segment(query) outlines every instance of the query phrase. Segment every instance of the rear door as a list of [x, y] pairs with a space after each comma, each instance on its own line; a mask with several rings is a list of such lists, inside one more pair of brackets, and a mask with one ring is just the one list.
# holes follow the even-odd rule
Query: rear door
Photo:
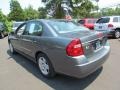
[[108, 25], [110, 21], [110, 18], [109, 17], [106, 17], [102, 18], [98, 19], [98, 20], [95, 25], [94, 28], [94, 29], [99, 31], [108, 30]]

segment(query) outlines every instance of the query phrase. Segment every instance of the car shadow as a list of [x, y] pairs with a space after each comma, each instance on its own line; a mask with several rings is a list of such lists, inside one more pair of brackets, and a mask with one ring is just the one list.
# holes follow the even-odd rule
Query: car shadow
[[103, 68], [104, 67], [102, 67], [92, 74], [82, 79], [79, 79], [63, 75], [58, 74], [58, 76], [57, 74], [54, 78], [48, 79], [46, 78], [41, 75], [39, 69], [38, 69], [36, 64], [33, 62], [29, 60], [23, 56], [19, 54], [16, 53], [15, 55], [12, 55], [8, 49], [7, 53], [9, 56], [10, 57], [6, 60], [12, 60], [9, 58], [13, 58], [13, 60], [16, 60], [14, 61], [23, 67], [30, 73], [32, 74], [37, 78], [41, 80], [52, 88], [56, 90], [67, 90], [65, 89], [70, 90], [82, 90], [89, 86], [99, 75], [101, 72]]

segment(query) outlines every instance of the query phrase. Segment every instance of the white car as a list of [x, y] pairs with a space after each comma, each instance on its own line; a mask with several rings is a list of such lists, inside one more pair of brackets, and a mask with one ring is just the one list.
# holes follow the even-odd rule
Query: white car
[[102, 18], [98, 19], [94, 26], [94, 29], [97, 31], [104, 31], [108, 32], [108, 36], [112, 36], [116, 38], [119, 38], [120, 36], [120, 16], [106, 16], [104, 17], [100, 17]]

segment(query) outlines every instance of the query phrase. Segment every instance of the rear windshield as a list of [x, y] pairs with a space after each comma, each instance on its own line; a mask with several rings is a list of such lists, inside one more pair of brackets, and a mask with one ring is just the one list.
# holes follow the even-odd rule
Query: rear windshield
[[108, 23], [110, 20], [110, 18], [103, 18], [99, 19], [96, 23]]
[[88, 30], [89, 30], [89, 29], [82, 26], [74, 22], [70, 21], [49, 21], [48, 24], [59, 33], [65, 33], [77, 31]]

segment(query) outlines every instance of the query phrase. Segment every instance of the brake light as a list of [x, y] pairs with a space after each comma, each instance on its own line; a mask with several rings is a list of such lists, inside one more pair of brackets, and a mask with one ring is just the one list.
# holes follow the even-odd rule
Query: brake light
[[79, 56], [84, 54], [82, 45], [80, 39], [75, 39], [73, 40], [68, 44], [66, 48], [66, 52], [68, 56], [74, 56], [72, 57], [76, 56]]
[[112, 24], [108, 24], [109, 29], [110, 28], [114, 26]]

